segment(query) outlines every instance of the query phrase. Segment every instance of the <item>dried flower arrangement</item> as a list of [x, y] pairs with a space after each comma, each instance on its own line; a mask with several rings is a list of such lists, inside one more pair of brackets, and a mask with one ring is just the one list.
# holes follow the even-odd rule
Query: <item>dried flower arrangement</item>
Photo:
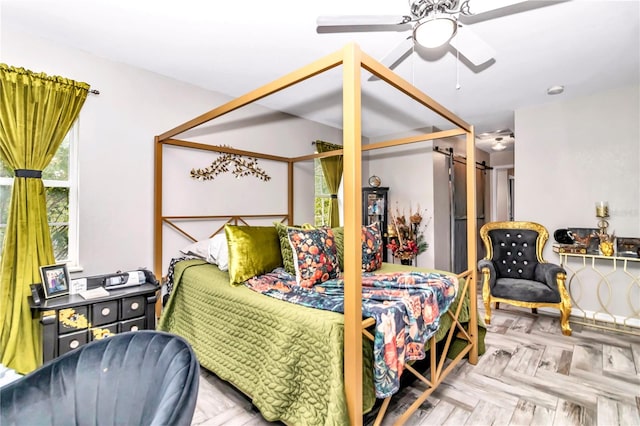
[[[221, 173], [225, 173], [230, 171], [230, 166], [233, 165], [232, 174], [237, 178], [252, 175], [265, 182], [270, 180], [271, 178], [265, 171], [258, 166], [258, 159], [253, 157], [246, 157], [238, 154], [222, 153], [217, 159], [213, 161], [209, 167], [202, 169], [192, 169], [190, 173], [191, 177], [197, 180], [212, 180]], [[223, 145], [223, 147], [231, 148], [229, 146]]]
[[424, 234], [432, 218], [429, 218], [423, 226], [421, 226], [426, 210], [421, 211], [419, 204], [415, 212], [410, 208], [408, 220], [403, 210], [401, 215], [397, 201], [396, 203], [395, 214], [390, 210], [391, 222], [388, 226], [388, 241], [387, 248], [391, 250], [394, 257], [398, 259], [411, 262], [418, 254], [422, 253], [428, 249], [428, 243], [425, 241]]

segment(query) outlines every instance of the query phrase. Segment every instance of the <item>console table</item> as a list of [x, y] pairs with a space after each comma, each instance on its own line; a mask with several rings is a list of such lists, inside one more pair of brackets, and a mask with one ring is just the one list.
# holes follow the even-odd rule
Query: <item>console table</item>
[[570, 322], [637, 335], [640, 335], [640, 258], [608, 256], [591, 254], [558, 253], [561, 265], [567, 272], [567, 289], [571, 297], [572, 305]]
[[159, 288], [156, 284], [147, 283], [140, 285], [126, 288], [110, 290], [108, 296], [91, 299], [85, 299], [78, 294], [62, 296], [45, 300], [40, 304], [35, 304], [29, 295], [30, 307], [35, 318], [39, 318], [41, 327], [43, 350], [43, 362], [49, 361], [69, 351], [77, 348], [93, 340], [101, 339], [117, 333], [155, 328], [155, 311], [156, 293]]

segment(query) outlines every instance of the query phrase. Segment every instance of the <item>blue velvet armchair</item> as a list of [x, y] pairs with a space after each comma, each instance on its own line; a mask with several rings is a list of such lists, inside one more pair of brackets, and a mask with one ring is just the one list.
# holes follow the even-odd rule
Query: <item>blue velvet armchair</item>
[[491, 304], [494, 303], [497, 310], [501, 301], [515, 306], [530, 308], [536, 314], [539, 307], [559, 308], [561, 328], [564, 335], [571, 335], [569, 320], [571, 309], [570, 297], [565, 287], [566, 271], [560, 266], [546, 262], [541, 255], [549, 235], [547, 230], [542, 225], [532, 222], [508, 221], [510, 222], [490, 222], [481, 227], [480, 234], [486, 250], [486, 257], [479, 261], [478, 268], [482, 274], [483, 288], [482, 294], [485, 307], [485, 322], [489, 325], [491, 317]]
[[162, 332], [146, 330], [120, 334], [90, 343], [53, 360], [26, 376], [0, 389], [0, 422], [1, 426], [22, 425], [190, 425], [195, 410], [199, 381], [199, 365], [193, 350], [185, 340], [180, 337]]

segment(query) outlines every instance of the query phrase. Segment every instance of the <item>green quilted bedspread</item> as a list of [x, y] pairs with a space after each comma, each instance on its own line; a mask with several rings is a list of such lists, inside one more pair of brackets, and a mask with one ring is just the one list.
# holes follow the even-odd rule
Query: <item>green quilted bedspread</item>
[[[281, 301], [255, 292], [244, 286], [233, 287], [229, 283], [228, 273], [220, 271], [217, 267], [198, 260], [181, 261], [175, 266], [173, 291], [161, 317], [158, 328], [182, 336], [192, 345], [201, 365], [247, 394], [266, 419], [271, 421], [280, 420], [291, 425], [348, 425], [348, 415], [343, 380], [343, 314], [309, 308]], [[372, 344], [364, 337], [363, 342], [363, 411], [370, 411], [375, 401], [372, 371]], [[445, 314], [437, 339], [443, 337], [451, 322]], [[401, 270], [407, 266], [384, 264], [383, 271]], [[463, 322], [469, 317], [465, 308]]]

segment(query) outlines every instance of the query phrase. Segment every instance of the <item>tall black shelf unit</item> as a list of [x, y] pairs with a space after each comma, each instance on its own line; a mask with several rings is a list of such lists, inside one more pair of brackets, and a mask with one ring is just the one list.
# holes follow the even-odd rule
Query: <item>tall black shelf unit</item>
[[383, 256], [383, 262], [387, 262], [387, 243], [388, 236], [387, 232], [388, 222], [388, 187], [366, 187], [362, 189], [363, 201], [362, 200], [363, 213], [363, 225], [369, 225], [379, 221], [382, 235], [383, 244], [383, 248], [382, 252]]

